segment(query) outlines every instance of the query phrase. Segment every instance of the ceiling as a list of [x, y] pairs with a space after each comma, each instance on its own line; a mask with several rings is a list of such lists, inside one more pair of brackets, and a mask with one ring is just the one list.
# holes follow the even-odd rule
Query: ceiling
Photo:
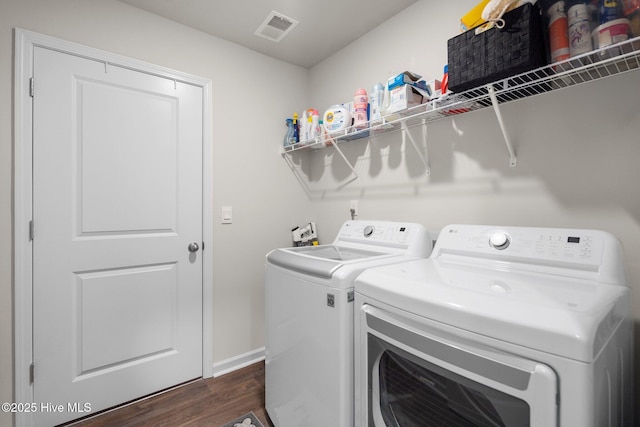
[[[243, 46], [274, 58], [307, 68], [311, 67], [349, 44], [417, 1], [418, 0], [325, 0], [321, 1], [305, 0], [119, 0], [125, 3]], [[300, 22], [278, 43], [253, 34], [273, 10]]]

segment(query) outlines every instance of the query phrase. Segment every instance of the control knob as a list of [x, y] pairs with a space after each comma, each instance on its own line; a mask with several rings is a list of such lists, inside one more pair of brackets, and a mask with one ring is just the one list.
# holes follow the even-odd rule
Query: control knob
[[511, 241], [509, 235], [503, 232], [495, 232], [490, 238], [489, 243], [492, 248], [499, 250], [504, 250], [509, 246]]
[[371, 237], [373, 234], [375, 229], [374, 226], [370, 225], [369, 225], [365, 227], [363, 231], [364, 237]]

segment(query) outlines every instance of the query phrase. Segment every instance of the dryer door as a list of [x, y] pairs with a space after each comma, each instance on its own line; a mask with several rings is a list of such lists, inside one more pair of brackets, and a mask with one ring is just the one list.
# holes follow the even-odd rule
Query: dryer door
[[547, 365], [508, 354], [452, 333], [450, 327], [439, 328], [436, 323], [405, 313], [399, 316], [365, 304], [360, 311], [360, 343], [367, 348], [361, 349], [360, 374], [356, 376], [365, 383], [360, 385], [365, 393], [360, 393], [362, 412], [369, 419], [360, 421], [360, 425], [382, 427], [411, 426], [437, 427], [454, 425], [458, 427], [477, 426], [487, 427], [508, 426], [557, 427], [557, 380], [555, 372]]

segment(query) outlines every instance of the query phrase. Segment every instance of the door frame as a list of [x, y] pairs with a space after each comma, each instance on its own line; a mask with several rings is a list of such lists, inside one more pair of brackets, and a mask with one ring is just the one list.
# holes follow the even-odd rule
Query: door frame
[[[31, 366], [33, 358], [33, 279], [32, 275], [33, 261], [33, 249], [30, 224], [33, 217], [33, 179], [32, 152], [33, 99], [30, 94], [34, 48], [41, 47], [102, 62], [106, 66], [115, 65], [203, 88], [203, 246], [203, 273], [203, 306], [202, 331], [203, 355], [202, 377], [208, 378], [213, 376], [213, 258], [210, 252], [213, 245], [213, 201], [212, 186], [213, 182], [212, 131], [212, 81], [207, 79], [90, 47], [29, 31], [15, 27], [14, 40], [14, 141], [13, 246], [14, 250], [13, 281], [14, 306], [13, 311], [14, 334], [13, 347], [14, 402], [33, 402], [34, 390], [31, 380]], [[27, 413], [16, 414], [15, 426], [32, 426], [32, 417]]]

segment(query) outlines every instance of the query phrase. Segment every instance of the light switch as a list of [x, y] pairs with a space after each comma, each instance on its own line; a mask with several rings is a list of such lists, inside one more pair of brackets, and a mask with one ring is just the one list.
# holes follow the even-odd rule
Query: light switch
[[232, 222], [232, 207], [230, 206], [224, 206], [221, 208], [222, 216], [222, 224], [231, 224]]

